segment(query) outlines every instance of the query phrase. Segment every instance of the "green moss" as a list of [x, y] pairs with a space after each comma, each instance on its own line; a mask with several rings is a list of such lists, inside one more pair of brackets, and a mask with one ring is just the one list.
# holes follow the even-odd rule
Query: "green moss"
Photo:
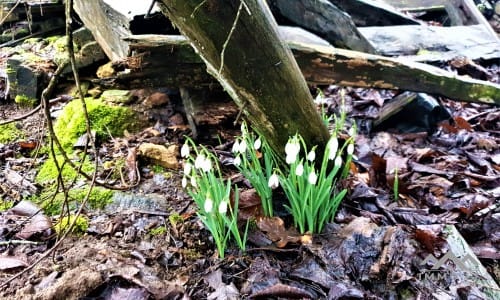
[[149, 234], [153, 236], [164, 235], [162, 234], [166, 233], [166, 227], [164, 226], [159, 226], [159, 227], [152, 229], [149, 231]]
[[[49, 45], [54, 44], [59, 40], [61, 39], [61, 36], [57, 36], [57, 35], [55, 36], [51, 36], [44, 39]], [[63, 49], [64, 51], [64, 47], [63, 45]], [[66, 41], [65, 39], [64, 42]]]
[[[86, 98], [86, 104], [92, 129], [96, 132], [97, 138], [101, 140], [106, 140], [110, 134], [114, 136], [122, 136], [125, 130], [134, 130], [138, 124], [134, 122], [135, 116], [134, 112], [128, 108], [108, 105], [99, 100]], [[70, 150], [79, 137], [83, 135], [86, 131], [86, 123], [84, 113], [80, 101], [72, 101], [64, 108], [54, 127], [56, 133], [64, 149]]]
[[54, 224], [54, 230], [58, 233], [56, 234], [61, 235], [74, 221], [74, 226], [72, 227], [71, 232], [77, 235], [83, 235], [87, 230], [89, 225], [88, 220], [86, 217], [80, 216], [77, 217], [73, 215], [69, 216], [67, 216], [62, 218], [55, 226]]
[[22, 131], [18, 129], [14, 123], [10, 123], [5, 125], [0, 125], [0, 143], [6, 144], [17, 140], [17, 139], [24, 138], [24, 135]]
[[[58, 193], [54, 198], [55, 186], [50, 186], [38, 197], [32, 197], [31, 200], [35, 203], [39, 204], [44, 210], [47, 215], [59, 215], [64, 204], [64, 193]], [[113, 195], [114, 191], [99, 187], [94, 187], [92, 190], [87, 203], [88, 207], [92, 209], [103, 209], [108, 204], [112, 202]], [[68, 206], [70, 210], [74, 210], [78, 208], [79, 204], [84, 200], [88, 190], [87, 188], [78, 188], [69, 190], [68, 201]]]
[[[43, 184], [53, 181], [57, 180], [58, 172], [54, 159], [51, 156], [41, 167], [36, 177], [36, 182]], [[66, 164], [63, 165], [64, 161], [64, 158], [61, 154], [56, 157], [59, 167], [62, 167], [62, 177], [66, 180], [70, 180], [74, 178], [78, 175], [74, 169], [70, 166]], [[90, 161], [88, 157], [87, 157], [82, 166], [82, 171], [89, 173], [94, 171], [94, 163]], [[74, 163], [78, 166], [78, 162]]]
[[6, 211], [7, 210], [11, 208], [14, 204], [14, 202], [12, 201], [6, 201], [1, 198], [0, 199], [0, 212]]
[[37, 105], [38, 101], [36, 98], [33, 98], [26, 95], [22, 95], [22, 94], [16, 96], [14, 101], [20, 106], [23, 107], [34, 107]]
[[178, 223], [183, 223], [184, 221], [183, 217], [177, 213], [173, 213], [168, 217], [170, 224], [173, 226], [171, 227], [176, 227]]

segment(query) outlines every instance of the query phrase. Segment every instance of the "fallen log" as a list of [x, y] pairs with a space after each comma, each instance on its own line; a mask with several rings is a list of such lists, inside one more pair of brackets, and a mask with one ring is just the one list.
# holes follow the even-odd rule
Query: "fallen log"
[[[462, 101], [488, 103], [500, 105], [500, 85], [456, 75], [432, 66], [402, 59], [390, 58], [358, 52], [333, 48], [322, 43], [309, 40], [303, 41], [299, 38], [301, 34], [291, 34], [292, 30], [288, 29], [281, 32], [292, 51], [307, 82], [312, 85], [325, 85], [334, 84], [348, 86], [405, 90], [440, 95], [448, 98]], [[203, 71], [204, 67], [198, 56], [190, 47], [186, 39], [181, 36], [142, 35], [127, 37], [132, 49], [142, 56], [142, 64], [136, 68], [137, 72], [128, 72], [109, 79], [108, 82], [115, 85], [133, 86], [147, 79], [147, 83], [153, 86], [186, 86], [191, 87], [212, 85], [214, 81]]]
[[279, 155], [284, 157], [284, 147], [290, 136], [299, 133], [308, 145], [317, 145], [321, 148], [325, 146], [329, 138], [329, 133], [314, 105], [309, 89], [291, 52], [282, 41], [278, 31], [278, 27], [265, 1], [255, 0], [236, 1], [226, 0], [201, 2], [197, 0], [160, 0], [159, 4], [161, 10], [190, 42], [191, 46], [195, 49], [206, 65], [209, 73], [214, 76], [246, 116], [253, 126]]

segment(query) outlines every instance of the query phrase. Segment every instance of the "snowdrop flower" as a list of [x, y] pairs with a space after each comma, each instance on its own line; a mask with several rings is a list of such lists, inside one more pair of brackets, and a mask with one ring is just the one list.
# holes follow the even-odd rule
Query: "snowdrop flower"
[[296, 176], [300, 176], [299, 177], [303, 175], [304, 169], [303, 165], [304, 164], [300, 163], [299, 164], [296, 168], [295, 172]]
[[353, 155], [354, 151], [354, 144], [350, 143], [347, 148], [347, 154], [351, 156]]
[[187, 162], [184, 165], [184, 166], [183, 170], [184, 174], [190, 174], [193, 166], [192, 165], [191, 163]]
[[255, 141], [253, 146], [255, 150], [259, 150], [261, 146], [262, 143], [260, 138], [259, 138], [256, 140]]
[[196, 169], [201, 169], [203, 164], [204, 164], [205, 158], [206, 157], [202, 154], [201, 154], [196, 157], [194, 165]]
[[191, 186], [196, 188], [197, 187], [197, 183], [195, 177], [193, 177], [195, 176], [191, 177], [190, 182]]
[[239, 149], [240, 145], [238, 140], [237, 140], [233, 143], [232, 150], [230, 150], [234, 153], [235, 153], [239, 152]]
[[243, 152], [244, 154], [247, 148], [247, 144], [245, 140], [242, 140], [239, 144], [239, 150], [238, 152], [243, 154]]
[[337, 138], [332, 136], [329, 141], [327, 145], [327, 147], [329, 150], [329, 154], [328, 159], [330, 160], [334, 160], [336, 156], [338, 148], [338, 142]]
[[341, 167], [342, 163], [342, 158], [339, 156], [337, 156], [334, 163], [335, 167]]
[[268, 184], [268, 186], [272, 189], [274, 189], [278, 187], [279, 185], [279, 179], [277, 175], [278, 174], [273, 173], [269, 179]]
[[239, 165], [240, 167], [241, 162], [241, 158], [242, 157], [238, 156], [234, 159], [233, 164], [238, 167]]
[[352, 138], [353, 137], [356, 135], [356, 127], [354, 126], [350, 128], [349, 130], [349, 134]]
[[186, 188], [187, 186], [187, 178], [184, 176], [182, 179], [181, 183], [182, 187], [182, 188]]
[[322, 93], [317, 93], [319, 94], [315, 97], [314, 102], [315, 104], [320, 105], [325, 104], [327, 103], [326, 99]]
[[183, 144], [182, 148], [181, 146], [181, 152], [180, 150], [181, 157], [185, 158], [189, 156], [190, 150], [189, 146], [187, 145], [189, 144]]
[[294, 138], [290, 141], [289, 139], [289, 142], [285, 145], [286, 161], [287, 164], [291, 164], [295, 162], [300, 151], [300, 145], [297, 139], [295, 138]]
[[315, 185], [317, 181], [317, 176], [314, 170], [312, 171], [311, 172], [308, 177], [308, 181], [311, 185]]
[[315, 152], [316, 151], [312, 150], [308, 153], [307, 157], [307, 161], [308, 159], [311, 163], [312, 162], [315, 160], [316, 154], [315, 156]]
[[206, 213], [210, 213], [212, 210], [213, 206], [213, 202], [208, 196], [205, 200], [204, 205], [204, 209]]
[[205, 158], [203, 161], [202, 165], [201, 163], [201, 169], [205, 172], [207, 172], [211, 171], [212, 167], [212, 163], [210, 159], [209, 158]]
[[221, 214], [226, 214], [227, 210], [228, 202], [224, 200], [222, 201], [221, 201], [218, 208], [218, 212]]

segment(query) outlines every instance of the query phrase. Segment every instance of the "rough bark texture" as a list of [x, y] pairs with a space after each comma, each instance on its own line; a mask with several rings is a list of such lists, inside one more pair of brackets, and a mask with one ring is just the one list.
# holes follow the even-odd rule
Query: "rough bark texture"
[[299, 132], [309, 144], [324, 145], [329, 137], [328, 132], [315, 108], [307, 85], [291, 52], [281, 40], [275, 21], [265, 1], [253, 0], [240, 1], [236, 0], [205, 1], [193, 0], [161, 0], [161, 9], [188, 39], [207, 65], [207, 69], [222, 85], [256, 128], [270, 143], [272, 147], [282, 153], [289, 136]]
[[[395, 89], [424, 92], [462, 101], [493, 103], [500, 105], [500, 85], [456, 75], [436, 67], [403, 59], [389, 58], [352, 51], [334, 48], [325, 44], [321, 41], [309, 39], [304, 41], [301, 35], [296, 35], [288, 33], [285, 38], [294, 55], [307, 82], [313, 85], [323, 85], [336, 84], [350, 86]], [[188, 46], [186, 40], [181, 37], [149, 36], [141, 36], [128, 37], [132, 48], [150, 55], [143, 58], [144, 62], [138, 73], [134, 72], [118, 76], [115, 82], [119, 85], [135, 87], [133, 79], [141, 84], [146, 78], [148, 83], [155, 86], [165, 86], [165, 82], [171, 82], [175, 86], [198, 87], [213, 84], [213, 79], [208, 78], [204, 72], [199, 58]], [[184, 66], [182, 70], [177, 69], [177, 65]], [[160, 60], [161, 55], [166, 58]], [[281, 31], [283, 36], [286, 31]]]

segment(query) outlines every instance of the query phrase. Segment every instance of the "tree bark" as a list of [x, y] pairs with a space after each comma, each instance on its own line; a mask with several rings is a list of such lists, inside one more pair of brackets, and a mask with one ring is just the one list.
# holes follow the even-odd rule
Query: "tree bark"
[[216, 78], [233, 99], [259, 133], [263, 135], [274, 149], [281, 155], [289, 136], [300, 133], [309, 145], [324, 146], [330, 135], [314, 106], [308, 87], [290, 50], [282, 41], [278, 33], [277, 25], [265, 1], [253, 0], [161, 0], [160, 5], [161, 9], [188, 40], [206, 64], [208, 72]]

